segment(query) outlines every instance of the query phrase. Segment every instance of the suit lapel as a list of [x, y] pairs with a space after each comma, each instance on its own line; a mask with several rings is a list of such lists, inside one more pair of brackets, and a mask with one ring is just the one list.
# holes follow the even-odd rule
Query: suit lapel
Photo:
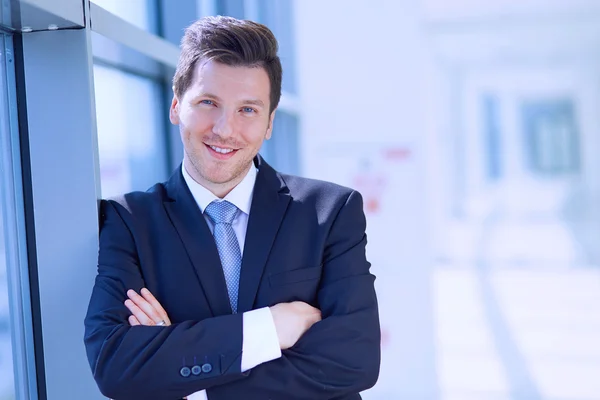
[[242, 313], [252, 309], [265, 266], [269, 254], [291, 198], [282, 179], [273, 168], [268, 165], [261, 157], [257, 156], [256, 161], [259, 169], [254, 188], [252, 202], [245, 241], [240, 280], [238, 303], [238, 312]]
[[227, 288], [215, 242], [206, 222], [184, 180], [182, 175], [180, 167], [167, 182], [167, 191], [171, 198], [163, 204], [182, 241], [195, 270], [213, 315], [218, 316], [232, 313], [228, 295]]

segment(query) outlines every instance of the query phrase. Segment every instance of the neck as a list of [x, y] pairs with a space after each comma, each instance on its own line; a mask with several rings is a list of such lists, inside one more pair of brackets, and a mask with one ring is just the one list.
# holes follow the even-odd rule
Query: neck
[[229, 181], [220, 183], [211, 182], [203, 178], [192, 164], [186, 156], [184, 159], [184, 167], [188, 173], [197, 183], [205, 188], [222, 200], [228, 194], [244, 179], [253, 163], [252, 163], [240, 174]]

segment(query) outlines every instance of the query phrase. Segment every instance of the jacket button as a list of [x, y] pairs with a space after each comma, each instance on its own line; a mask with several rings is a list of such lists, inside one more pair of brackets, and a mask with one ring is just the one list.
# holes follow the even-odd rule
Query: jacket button
[[203, 365], [202, 366], [202, 371], [205, 373], [210, 373], [212, 370], [212, 365], [207, 363]]
[[191, 372], [190, 368], [186, 367], [184, 367], [180, 369], [180, 375], [183, 377], [189, 377]]
[[201, 374], [202, 372], [202, 370], [200, 366], [196, 365], [194, 365], [191, 370], [192, 374], [196, 376]]

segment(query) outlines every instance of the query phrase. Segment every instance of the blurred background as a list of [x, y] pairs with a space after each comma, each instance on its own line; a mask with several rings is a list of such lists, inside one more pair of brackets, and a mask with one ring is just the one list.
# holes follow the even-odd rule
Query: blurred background
[[[278, 37], [284, 70], [283, 99], [276, 117], [273, 137], [260, 152], [279, 171], [332, 181], [357, 189], [363, 194], [368, 222], [368, 255], [376, 281], [380, 305], [383, 357], [379, 383], [363, 395], [364, 399], [465, 400], [600, 400], [600, 3], [596, 0], [501, 0], [493, 2], [470, 0], [213, 0], [209, 1], [93, 0], [99, 20], [117, 22], [134, 34], [155, 36], [177, 46], [184, 27], [202, 15], [229, 15], [266, 23]], [[178, 131], [167, 122], [172, 70], [99, 29], [89, 34], [93, 103], [98, 135], [88, 161], [98, 167], [100, 196], [107, 197], [148, 187], [167, 178], [182, 159]], [[0, 155], [3, 180], [0, 193], [0, 399], [24, 398], [19, 385], [28, 385], [17, 366], [28, 337], [16, 324], [34, 313], [30, 342], [35, 344], [35, 305], [26, 302], [28, 292], [10, 286], [24, 271], [10, 263], [32, 262], [32, 252], [23, 252], [26, 200], [18, 198], [31, 173], [17, 148], [29, 145], [18, 140], [16, 104], [19, 85], [11, 51], [16, 36], [28, 34], [5, 28], [0, 56]], [[52, 387], [52, 376], [37, 385]], [[46, 132], [46, 142], [52, 142], [53, 132]]]

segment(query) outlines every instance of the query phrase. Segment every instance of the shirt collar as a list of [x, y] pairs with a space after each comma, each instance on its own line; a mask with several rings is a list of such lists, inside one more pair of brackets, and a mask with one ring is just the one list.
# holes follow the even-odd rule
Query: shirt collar
[[[254, 187], [257, 175], [257, 170], [253, 163], [248, 172], [242, 181], [230, 192], [223, 199], [235, 205], [241, 211], [249, 216], [252, 199]], [[222, 201], [207, 189], [198, 183], [191, 177], [182, 163], [182, 173], [185, 181], [201, 211], [203, 213], [205, 209], [212, 201]]]

